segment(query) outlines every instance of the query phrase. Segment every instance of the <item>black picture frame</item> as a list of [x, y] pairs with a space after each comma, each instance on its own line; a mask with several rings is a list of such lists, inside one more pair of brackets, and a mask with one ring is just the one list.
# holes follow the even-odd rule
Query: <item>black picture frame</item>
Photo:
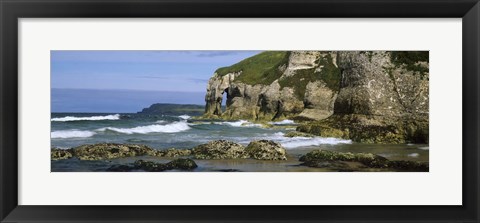
[[[1, 69], [0, 82], [0, 180], [0, 222], [244, 222], [479, 222], [479, 172], [480, 155], [478, 138], [479, 118], [479, 100], [480, 6], [477, 0], [258, 0], [124, 0], [113, 1], [104, 0], [0, 0], [0, 34], [1, 38], [0, 65]], [[292, 18], [299, 17], [366, 18], [462, 18], [463, 64], [462, 84], [463, 104], [463, 206], [457, 206], [30, 206], [18, 205], [18, 154], [18, 74], [18, 18], [73, 18], [75, 17], [96, 18], [168, 17], [200, 17], [223, 18], [230, 17], [271, 18], [281, 17]]]

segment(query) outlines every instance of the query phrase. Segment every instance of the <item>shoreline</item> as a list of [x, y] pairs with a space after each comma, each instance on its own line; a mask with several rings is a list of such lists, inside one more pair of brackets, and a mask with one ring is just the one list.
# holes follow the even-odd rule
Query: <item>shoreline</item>
[[[175, 149], [157, 150], [144, 145], [136, 144], [121, 144], [109, 143], [84, 145], [65, 150], [52, 148], [51, 153], [52, 171], [56, 172], [53, 167], [54, 164], [68, 165], [70, 162], [88, 169], [88, 164], [104, 166], [96, 171], [106, 172], [129, 171], [138, 171], [155, 172], [164, 171], [225, 172], [288, 172], [292, 171], [299, 172], [372, 172], [429, 172], [428, 162], [405, 160], [388, 159], [380, 155], [360, 152], [342, 152], [319, 149], [314, 149], [309, 152], [298, 154], [288, 152], [278, 144], [272, 141], [264, 140], [253, 141], [257, 148], [242, 145], [224, 140], [215, 140], [190, 149]], [[175, 169], [145, 169], [135, 167], [135, 161], [148, 161], [146, 165], [165, 165], [169, 162], [186, 161], [193, 163], [198, 167], [191, 169], [185, 169], [179, 168]], [[83, 172], [76, 170], [69, 170], [75, 172]]]

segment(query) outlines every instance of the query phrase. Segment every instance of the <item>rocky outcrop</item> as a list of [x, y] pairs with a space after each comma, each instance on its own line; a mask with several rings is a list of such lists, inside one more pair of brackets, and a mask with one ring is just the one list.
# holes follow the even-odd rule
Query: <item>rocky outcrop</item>
[[404, 160], [398, 161], [391, 161], [381, 156], [369, 153], [361, 153], [339, 152], [324, 150], [314, 150], [299, 158], [299, 160], [304, 163], [300, 164], [311, 167], [332, 169], [342, 171], [361, 171], [365, 168], [372, 168], [389, 169], [397, 171], [429, 171], [429, 167], [427, 162], [405, 161]]
[[246, 151], [252, 158], [262, 160], [287, 160], [286, 154], [286, 150], [278, 143], [274, 142], [270, 140], [257, 140], [259, 141], [254, 141], [250, 142], [248, 146], [246, 147]]
[[224, 140], [215, 140], [208, 143], [197, 146], [193, 148], [192, 153], [196, 159], [243, 159], [250, 158], [262, 160], [287, 160], [286, 154], [286, 150], [278, 143], [268, 140], [251, 141], [247, 147], [237, 143]]
[[224, 140], [214, 140], [216, 141], [211, 141], [205, 144], [200, 145], [193, 148], [193, 154], [196, 159], [230, 159], [245, 158], [249, 158], [249, 156], [245, 150], [245, 147], [242, 145], [237, 143]]
[[[340, 137], [368, 143], [403, 143], [407, 142], [428, 143], [429, 89], [429, 53], [425, 51], [412, 52], [396, 51], [389, 52], [383, 51], [347, 51], [343, 52], [299, 51], [290, 52], [264, 52], [229, 67], [218, 69], [207, 85], [205, 117], [232, 119], [269, 120], [284, 119], [309, 120], [296, 130], [326, 137]], [[227, 94], [226, 111], [221, 110], [223, 94]]]
[[98, 144], [84, 145], [76, 147], [72, 149], [73, 156], [74, 156], [81, 160], [100, 160], [120, 158], [127, 157], [142, 156], [146, 155], [153, 156], [157, 156], [158, 151], [144, 145], [128, 144], [106, 143], [100, 143]]
[[286, 150], [280, 144], [266, 140], [254, 141], [249, 144], [247, 148], [240, 144], [234, 142], [223, 140], [215, 140], [204, 144], [199, 145], [191, 149], [178, 149], [172, 148], [165, 150], [159, 150], [153, 149], [145, 145], [108, 143], [103, 143], [84, 145], [76, 147], [72, 149], [65, 150], [53, 148], [51, 149], [51, 160], [69, 159], [75, 157], [81, 160], [105, 160], [139, 156], [168, 157], [166, 158], [188, 157], [192, 157], [196, 159], [244, 159], [251, 158], [265, 160], [286, 160]]

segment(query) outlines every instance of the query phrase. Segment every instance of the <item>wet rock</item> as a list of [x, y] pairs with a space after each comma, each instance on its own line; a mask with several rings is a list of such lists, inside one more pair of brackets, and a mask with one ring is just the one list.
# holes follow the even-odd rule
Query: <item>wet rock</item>
[[135, 169], [141, 170], [149, 172], [161, 172], [163, 171], [176, 169], [183, 170], [191, 170], [197, 168], [196, 164], [193, 160], [189, 159], [177, 159], [172, 161], [165, 164], [160, 163], [156, 163], [151, 161], [138, 160], [134, 162], [133, 167]]
[[110, 167], [105, 171], [112, 172], [129, 172], [135, 169], [133, 166], [125, 165], [114, 165]]
[[98, 144], [84, 145], [76, 147], [72, 149], [72, 155], [76, 156], [79, 160], [96, 160], [113, 159], [127, 157], [142, 156], [146, 155], [153, 156], [158, 156], [158, 151], [151, 148], [145, 145], [126, 144], [108, 143], [100, 143]]
[[176, 159], [166, 164], [167, 168], [170, 169], [189, 170], [190, 170], [194, 169], [198, 167], [196, 163], [191, 159]]
[[193, 160], [189, 159], [176, 159], [167, 163], [158, 163], [151, 161], [138, 160], [131, 164], [127, 165], [114, 165], [107, 169], [107, 171], [114, 172], [128, 172], [138, 170], [149, 172], [162, 172], [162, 171], [178, 169], [179, 170], [192, 170], [198, 167]]
[[410, 171], [415, 172], [413, 171], [425, 172], [429, 171], [429, 166], [428, 162], [408, 161], [403, 160], [399, 160], [397, 161], [390, 161], [389, 163], [389, 167], [393, 169], [404, 171]]
[[51, 160], [58, 160], [69, 159], [73, 157], [73, 156], [70, 149], [67, 150], [55, 148], [52, 148], [51, 151]]
[[[363, 168], [375, 168], [390, 169], [396, 171], [417, 171], [424, 172], [429, 170], [429, 166], [428, 162], [398, 160], [392, 161], [385, 158], [384, 157], [369, 153], [361, 153], [339, 152], [323, 150], [314, 150], [299, 158], [303, 162], [301, 165], [320, 168], [327, 168], [343, 170], [360, 170]], [[359, 166], [345, 165], [345, 162], [354, 162], [363, 164]]]
[[286, 153], [286, 151], [280, 144], [270, 140], [259, 140], [257, 141], [253, 141], [249, 143], [249, 144], [245, 149], [250, 156], [255, 159], [264, 160], [287, 160]]
[[245, 147], [242, 145], [234, 142], [223, 140], [214, 140], [216, 141], [211, 141], [205, 144], [200, 145], [193, 148], [192, 153], [196, 159], [229, 159], [246, 158], [250, 158], [249, 154], [245, 151]]
[[355, 153], [345, 152], [347, 153], [341, 152], [337, 152], [325, 150], [314, 150], [301, 157], [300, 156], [300, 161], [304, 162], [303, 165], [312, 167], [316, 167], [320, 165], [326, 161], [339, 161], [358, 162], [368, 167], [375, 168], [387, 168], [389, 160], [384, 157], [369, 153]]

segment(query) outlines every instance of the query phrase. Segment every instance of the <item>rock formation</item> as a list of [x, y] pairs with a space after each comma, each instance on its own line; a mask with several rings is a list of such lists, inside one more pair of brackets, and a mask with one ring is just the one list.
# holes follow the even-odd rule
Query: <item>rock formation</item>
[[[207, 84], [205, 117], [229, 119], [270, 120], [286, 119], [309, 120], [297, 130], [322, 136], [348, 138], [360, 142], [393, 143], [415, 142], [428, 143], [429, 87], [429, 53], [425, 51], [331, 51], [327, 52], [317, 51], [292, 51], [287, 52], [267, 51], [251, 57], [231, 66], [218, 69]], [[221, 110], [223, 94], [227, 94], [226, 111]]]
[[363, 168], [370, 168], [391, 169], [397, 171], [401, 171], [414, 172], [418, 171], [422, 172], [429, 171], [429, 166], [428, 162], [423, 162], [400, 160], [391, 161], [384, 157], [369, 153], [360, 153], [340, 152], [324, 150], [314, 150], [300, 157], [301, 165], [319, 168], [326, 168], [341, 171], [362, 171]]

